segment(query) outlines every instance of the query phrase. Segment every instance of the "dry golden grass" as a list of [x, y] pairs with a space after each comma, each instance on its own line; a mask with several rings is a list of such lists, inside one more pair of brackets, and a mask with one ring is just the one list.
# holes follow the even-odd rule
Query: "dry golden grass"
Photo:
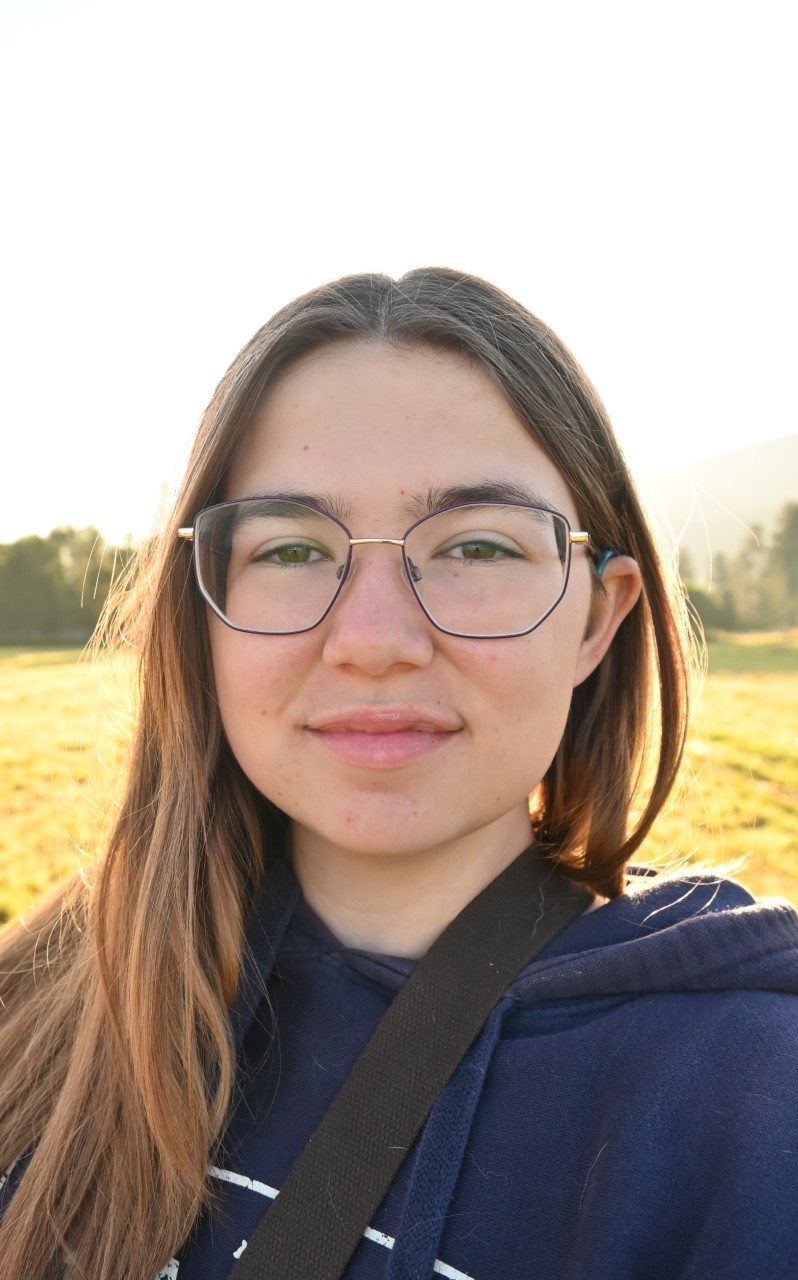
[[710, 667], [701, 702], [695, 714], [680, 789], [653, 831], [645, 856], [660, 859], [689, 855], [697, 862], [729, 866], [733, 874], [759, 896], [783, 896], [798, 904], [798, 650], [794, 637], [777, 646], [727, 645], [710, 645]]
[[0, 921], [27, 909], [33, 900], [63, 878], [83, 870], [102, 846], [125, 755], [129, 724], [130, 691], [126, 679], [131, 672], [120, 659], [89, 662], [78, 650], [0, 650]]
[[[83, 661], [78, 650], [0, 650], [0, 921], [27, 909], [34, 899], [62, 878], [86, 867], [103, 842], [129, 734], [130, 665], [118, 660]], [[644, 860], [696, 859], [710, 864], [745, 862], [737, 876], [757, 894], [787, 896], [798, 903], [798, 636], [726, 639], [710, 645], [710, 673], [689, 746], [683, 788], [658, 823], [644, 851]]]

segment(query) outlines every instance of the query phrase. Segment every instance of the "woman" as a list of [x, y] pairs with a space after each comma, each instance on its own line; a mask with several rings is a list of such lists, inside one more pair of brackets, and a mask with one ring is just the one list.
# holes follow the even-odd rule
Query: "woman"
[[601, 403], [575, 361], [545, 326], [489, 284], [448, 271], [430, 269], [403, 277], [355, 276], [316, 290], [279, 312], [241, 352], [221, 382], [202, 422], [170, 524], [118, 625], [140, 650], [140, 712], [125, 800], [94, 886], [75, 885], [3, 944], [1, 1167], [9, 1167], [0, 1247], [4, 1280], [68, 1276], [222, 1280], [237, 1258], [414, 962], [469, 902], [529, 846], [591, 891], [588, 907], [517, 979], [441, 1096], [345, 1273], [348, 1279], [399, 1277], [787, 1277], [798, 1273], [795, 1113], [798, 923], [787, 904], [756, 905], [738, 885], [626, 874], [674, 782], [685, 737], [687, 682], [682, 604], [658, 555]]

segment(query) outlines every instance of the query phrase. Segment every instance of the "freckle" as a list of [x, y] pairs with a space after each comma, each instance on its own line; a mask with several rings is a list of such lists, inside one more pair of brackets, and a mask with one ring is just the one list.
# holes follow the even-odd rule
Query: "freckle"
[[308, 444], [304, 444], [303, 447], [303, 451], [308, 451], [309, 447], [309, 445]]

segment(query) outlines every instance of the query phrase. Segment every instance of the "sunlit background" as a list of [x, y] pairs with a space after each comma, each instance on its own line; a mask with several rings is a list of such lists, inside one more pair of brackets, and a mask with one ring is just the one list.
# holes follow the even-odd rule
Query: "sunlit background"
[[444, 264], [485, 275], [541, 314], [574, 350], [606, 401], [632, 465], [645, 473], [677, 468], [694, 459], [795, 432], [796, 266], [794, 10], [790, 3], [682, 0], [663, 6], [616, 2], [501, 3], [275, 3], [139, 0], [134, 4], [64, 0], [3, 0], [0, 10], [0, 110], [2, 114], [2, 487], [0, 542], [62, 524], [95, 525], [110, 539], [149, 531], [165, 486], [174, 485], [191, 433], [215, 383], [236, 350], [276, 307], [308, 287], [342, 273]]

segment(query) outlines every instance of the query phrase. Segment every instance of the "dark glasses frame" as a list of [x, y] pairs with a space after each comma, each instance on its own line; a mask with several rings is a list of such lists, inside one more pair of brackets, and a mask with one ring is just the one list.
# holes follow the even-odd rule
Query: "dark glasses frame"
[[[318, 619], [308, 626], [288, 631], [271, 631], [240, 626], [230, 621], [213, 599], [203, 579], [196, 546], [192, 547], [196, 581], [204, 600], [225, 625], [236, 631], [260, 635], [290, 635], [303, 634], [318, 627], [329, 614], [349, 577], [353, 559], [352, 550], [354, 546], [380, 544], [396, 546], [401, 549], [406, 580], [425, 617], [441, 633], [459, 638], [474, 639], [492, 639], [515, 638], [531, 634], [549, 617], [563, 599], [568, 585], [572, 560], [571, 549], [573, 545], [584, 545], [593, 558], [599, 578], [607, 562], [616, 553], [608, 549], [598, 557], [587, 530], [574, 531], [564, 513], [540, 505], [511, 502], [473, 502], [459, 503], [431, 513], [414, 522], [400, 538], [354, 538], [343, 522], [328, 512], [285, 495], [275, 494], [267, 497], [217, 503], [204, 508], [195, 516], [193, 525], [180, 527], [177, 532], [178, 539], [193, 543], [202, 535], [202, 521], [234, 508], [250, 505], [255, 507], [266, 502], [283, 502], [328, 519], [342, 530], [349, 543], [345, 561], [339, 572], [339, 583], [327, 607]], [[464, 632], [444, 627], [432, 616], [417, 590], [414, 578], [414, 566], [406, 552], [406, 540], [417, 528], [438, 516], [454, 511], [474, 507], [511, 507], [538, 512], [555, 517], [562, 521], [567, 532], [566, 549], [562, 587], [554, 602], [532, 626], [509, 632]]]

